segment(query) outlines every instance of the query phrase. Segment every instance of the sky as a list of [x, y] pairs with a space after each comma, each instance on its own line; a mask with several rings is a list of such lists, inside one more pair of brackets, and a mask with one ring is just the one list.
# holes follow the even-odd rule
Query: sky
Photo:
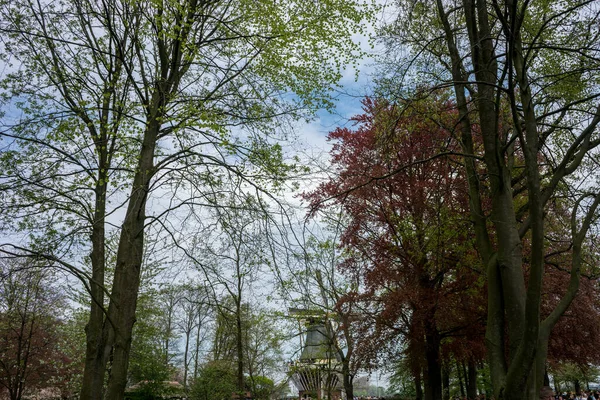
[[[328, 133], [339, 127], [351, 127], [354, 123], [349, 119], [362, 112], [362, 99], [373, 92], [373, 81], [377, 73], [376, 58], [380, 51], [380, 47], [371, 45], [371, 40], [366, 35], [355, 35], [354, 40], [359, 43], [366, 55], [358, 64], [358, 71], [348, 67], [344, 72], [337, 91], [334, 96], [337, 98], [333, 111], [321, 110], [317, 111], [315, 118], [311, 121], [297, 124], [295, 128], [299, 142], [295, 147], [294, 151], [300, 150], [309, 159], [319, 159], [324, 163], [328, 161], [331, 144], [327, 139]], [[389, 375], [384, 371], [377, 370], [369, 374], [362, 372], [359, 376], [366, 376], [370, 384], [385, 387], [389, 387]], [[288, 342], [286, 354], [299, 354], [298, 348], [300, 344], [298, 339]], [[288, 201], [300, 205], [295, 193], [285, 197]], [[310, 186], [301, 187], [300, 191], [308, 190], [316, 186], [318, 180], [310, 182]], [[368, 26], [367, 34], [374, 34], [375, 26]], [[293, 394], [296, 390], [291, 381], [289, 381], [290, 387]]]

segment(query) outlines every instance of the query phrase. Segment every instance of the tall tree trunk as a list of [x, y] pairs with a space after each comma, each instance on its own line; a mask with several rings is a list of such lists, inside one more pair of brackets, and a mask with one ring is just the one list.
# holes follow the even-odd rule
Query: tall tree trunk
[[457, 362], [456, 365], [456, 369], [457, 375], [459, 382], [461, 397], [464, 398], [466, 394], [464, 382], [463, 378], [462, 365]]
[[354, 398], [353, 387], [353, 376], [350, 371], [349, 360], [345, 357], [342, 362], [342, 369], [343, 381], [344, 389], [346, 394], [346, 398], [350, 400]]
[[188, 356], [190, 344], [191, 331], [187, 330], [185, 334], [186, 334], [185, 346], [184, 355], [184, 379], [183, 377], [184, 390], [187, 390], [188, 386], [188, 376], [189, 368], [188, 361], [189, 357]]
[[423, 396], [422, 381], [421, 369], [419, 368], [413, 370], [414, 379], [416, 396], [416, 400], [423, 400]]
[[443, 394], [443, 400], [449, 400], [450, 398], [450, 376], [449, 365], [445, 365], [442, 370], [442, 374]]
[[236, 336], [237, 358], [237, 388], [241, 396], [244, 391], [244, 374], [243, 355], [242, 320], [241, 311], [242, 313], [240, 301], [241, 302], [239, 295], [236, 301]]
[[467, 372], [468, 376], [467, 383], [467, 397], [470, 399], [475, 399], [477, 395], [477, 368], [474, 361], [470, 359], [467, 365]]
[[171, 307], [172, 303], [172, 298], [170, 298], [170, 293], [167, 298], [168, 298], [167, 311], [167, 321], [165, 341], [165, 345], [164, 364], [167, 369], [169, 366], [170, 344], [170, 340], [172, 332], [172, 325], [173, 307]]
[[352, 333], [350, 329], [350, 321], [349, 314], [342, 314], [340, 313], [342, 329], [346, 342], [346, 353], [341, 349], [339, 345], [335, 344], [335, 347], [342, 361], [342, 370], [344, 390], [345, 390], [347, 399], [353, 399], [354, 395], [353, 388], [353, 381], [354, 375], [351, 369], [351, 365], [350, 365], [354, 350], [354, 341]]
[[425, 390], [425, 400], [440, 400], [442, 397], [442, 383], [440, 359], [440, 343], [441, 339], [434, 322], [433, 319], [428, 319], [425, 323], [425, 327], [426, 333], [425, 337], [426, 341], [426, 352], [427, 370]]
[[[103, 399], [105, 373], [110, 344], [109, 340], [110, 321], [105, 320], [104, 298], [105, 284], [105, 217], [107, 174], [106, 156], [100, 156], [98, 183], [95, 189], [95, 207], [91, 238], [92, 248], [90, 256], [92, 271], [89, 284], [91, 299], [89, 319], [85, 327], [86, 337], [86, 351], [80, 396], [80, 400], [99, 400]], [[101, 146], [96, 147], [101, 150]]]
[[146, 204], [150, 182], [154, 169], [154, 152], [158, 135], [160, 115], [163, 98], [155, 92], [151, 110], [155, 110], [148, 117], [148, 124], [140, 152], [140, 156], [133, 183], [126, 214], [122, 227], [116, 258], [115, 273], [108, 313], [114, 324], [115, 329], [112, 364], [105, 398], [112, 400], [122, 400], [127, 382], [127, 373], [133, 328], [141, 275], [141, 264], [143, 259], [146, 210]]
[[86, 333], [86, 354], [80, 396], [80, 400], [99, 400], [103, 398], [104, 390], [104, 381], [107, 363], [111, 352], [114, 329], [111, 320], [107, 318], [107, 311], [104, 306], [106, 287], [105, 277], [106, 267], [106, 238], [105, 226], [107, 191], [112, 159], [118, 135], [111, 127], [119, 126], [122, 118], [120, 111], [120, 106], [115, 109], [114, 104], [116, 94], [115, 87], [121, 76], [124, 60], [111, 54], [114, 64], [114, 69], [108, 74], [104, 83], [99, 125], [94, 124], [85, 113], [78, 113], [80, 118], [86, 123], [90, 135], [93, 139], [98, 162], [96, 184], [94, 191], [94, 212], [92, 224], [91, 242], [92, 246], [90, 257], [92, 269], [89, 285], [91, 299], [89, 319], [85, 329]]
[[200, 312], [198, 312], [198, 322], [196, 334], [195, 349], [194, 371], [193, 376], [195, 381], [198, 375], [199, 358], [200, 348], [200, 336], [202, 317]]

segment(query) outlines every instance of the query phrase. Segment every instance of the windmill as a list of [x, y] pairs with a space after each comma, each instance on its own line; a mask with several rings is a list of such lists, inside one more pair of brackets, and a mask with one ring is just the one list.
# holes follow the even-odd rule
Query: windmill
[[[299, 397], [303, 399], [324, 400], [341, 400], [342, 379], [339, 370], [341, 359], [337, 342], [329, 313], [323, 310], [314, 310], [294, 308], [289, 308], [289, 315], [297, 318], [301, 327], [305, 327], [305, 337], [304, 341], [301, 334], [301, 352], [299, 358], [290, 365], [291, 380], [299, 391]], [[317, 277], [326, 310], [329, 308], [322, 281], [320, 271], [317, 271]]]

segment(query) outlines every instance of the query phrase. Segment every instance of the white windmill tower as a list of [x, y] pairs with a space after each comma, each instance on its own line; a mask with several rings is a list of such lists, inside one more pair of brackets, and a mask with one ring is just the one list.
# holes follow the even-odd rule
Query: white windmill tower
[[[305, 340], [301, 340], [301, 346], [302, 350], [298, 359], [292, 363], [290, 367], [291, 379], [299, 391], [299, 397], [303, 399], [324, 400], [340, 400], [342, 396], [341, 356], [332, 321], [332, 315], [322, 310], [313, 310], [290, 308], [289, 315], [298, 318], [301, 327], [304, 326], [303, 332]], [[327, 301], [322, 284], [321, 285], [321, 294], [327, 310]], [[321, 283], [321, 275], [317, 270], [317, 280]]]

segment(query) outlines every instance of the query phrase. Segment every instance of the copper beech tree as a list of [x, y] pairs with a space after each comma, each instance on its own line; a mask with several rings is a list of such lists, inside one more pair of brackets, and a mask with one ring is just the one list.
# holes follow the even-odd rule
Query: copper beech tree
[[[325, 200], [334, 199], [330, 204], [341, 208], [347, 217], [347, 224], [340, 243], [347, 254], [341, 268], [360, 277], [362, 291], [348, 294], [343, 301], [352, 303], [362, 317], [355, 320], [359, 331], [357, 350], [363, 357], [376, 358], [386, 347], [397, 351], [393, 344], [406, 340], [407, 344], [405, 351], [419, 389], [423, 373], [426, 399], [442, 399], [442, 346], [446, 346], [446, 354], [465, 358], [473, 368], [483, 357], [483, 284], [479, 262], [474, 251], [470, 223], [464, 216], [468, 209], [467, 183], [459, 164], [449, 156], [458, 144], [452, 140], [451, 129], [457, 119], [454, 102], [440, 99], [415, 103], [404, 109], [385, 102], [368, 98], [363, 102], [365, 113], [354, 118], [356, 129], [340, 128], [330, 133], [328, 138], [334, 142], [330, 156], [335, 176], [307, 196], [314, 209], [322, 208]], [[442, 148], [449, 154], [445, 157], [436, 157]]]
[[[469, 366], [467, 392], [474, 397], [476, 389], [475, 363], [485, 358], [485, 314], [486, 268], [482, 267], [472, 219], [468, 219], [471, 187], [468, 183], [465, 165], [474, 159], [483, 160], [484, 148], [479, 124], [470, 126], [474, 138], [472, 159], [462, 154], [464, 143], [456, 130], [460, 126], [456, 103], [437, 93], [429, 98], [394, 105], [384, 100], [365, 99], [364, 104], [365, 113], [354, 118], [356, 129], [340, 128], [331, 133], [334, 177], [306, 196], [312, 203], [313, 211], [333, 204], [345, 213], [348, 223], [340, 241], [347, 257], [341, 267], [359, 277], [365, 291], [350, 293], [340, 304], [349, 303], [370, 317], [355, 319], [361, 340], [357, 345], [357, 357], [374, 357], [386, 350], [397, 351], [399, 342], [406, 341], [404, 351], [416, 382], [418, 398], [422, 369], [426, 399], [442, 398], [443, 364], [449, 360], [464, 360]], [[584, 365], [597, 357], [596, 341], [591, 339], [594, 323], [600, 316], [595, 309], [599, 299], [593, 288], [593, 275], [584, 280], [585, 292], [575, 297], [574, 287], [579, 278], [568, 266], [579, 268], [584, 259], [587, 264], [586, 272], [592, 273], [597, 251], [593, 240], [574, 252], [571, 231], [580, 242], [592, 223], [597, 201], [595, 196], [588, 204], [582, 226], [578, 228], [570, 214], [571, 200], [556, 197], [547, 208], [544, 267], [547, 272], [540, 294], [540, 318], [558, 325], [549, 347], [552, 362], [569, 361]], [[491, 182], [483, 164], [476, 169], [483, 216], [493, 213]], [[526, 237], [520, 268], [525, 281], [529, 280], [533, 267], [530, 238]], [[523, 179], [521, 164], [527, 160], [517, 147], [511, 160], [513, 179]], [[511, 196], [514, 207], [524, 212], [529, 200], [526, 190], [522, 187]], [[565, 295], [574, 296], [574, 304], [561, 319], [556, 313], [557, 307], [564, 307]], [[541, 383], [545, 376], [545, 352], [537, 354]], [[497, 235], [495, 226], [489, 223], [484, 232], [492, 237]], [[504, 112], [498, 126], [509, 126]], [[504, 352], [503, 361], [510, 361], [510, 352]], [[494, 250], [500, 246], [495, 240], [489, 244]]]

